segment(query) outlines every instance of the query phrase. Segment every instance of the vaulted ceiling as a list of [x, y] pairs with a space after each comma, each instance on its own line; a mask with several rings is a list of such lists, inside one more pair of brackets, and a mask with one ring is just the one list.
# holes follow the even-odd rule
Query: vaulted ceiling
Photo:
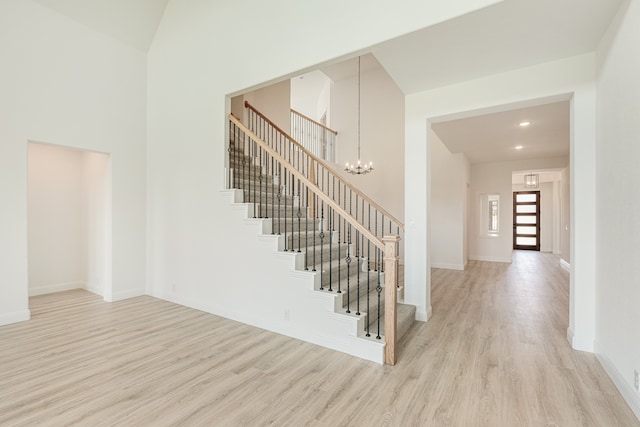
[[[504, 0], [491, 6], [446, 22], [393, 39], [371, 48], [372, 52], [403, 92], [409, 94], [418, 92], [549, 61], [594, 51], [623, 0]], [[568, 108], [566, 102], [522, 111], [509, 112], [437, 124], [433, 127], [452, 152], [466, 152], [472, 162], [482, 162], [488, 159], [512, 159], [529, 155], [536, 158], [568, 154]], [[148, 51], [169, 0], [33, 0], [95, 30], [111, 36], [144, 52]], [[514, 128], [514, 120], [520, 116], [537, 117], [526, 131]], [[355, 73], [357, 67], [335, 64], [328, 68], [337, 73]], [[523, 144], [523, 149], [517, 152], [512, 148]]]
[[[504, 0], [494, 5], [443, 23], [390, 40], [372, 48], [373, 53], [404, 93], [409, 94], [556, 59], [593, 51], [623, 0]], [[144, 51], [148, 50], [169, 0], [33, 0], [80, 23]]]
[[169, 0], [33, 0], [99, 32], [106, 34], [124, 43], [132, 46], [147, 53]]
[[571, 56], [594, 51], [621, 4], [621, 0], [505, 0], [494, 5], [452, 20], [391, 40], [373, 48], [373, 53], [405, 94], [418, 92]]

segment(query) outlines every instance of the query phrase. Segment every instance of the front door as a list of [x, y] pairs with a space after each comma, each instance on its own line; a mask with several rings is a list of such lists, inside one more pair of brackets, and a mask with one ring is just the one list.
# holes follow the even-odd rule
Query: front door
[[540, 191], [523, 191], [521, 192], [514, 192], [513, 197], [513, 249], [519, 249], [540, 251]]

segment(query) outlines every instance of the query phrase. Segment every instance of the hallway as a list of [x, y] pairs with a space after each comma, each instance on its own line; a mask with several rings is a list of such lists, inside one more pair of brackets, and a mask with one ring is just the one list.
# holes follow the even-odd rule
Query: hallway
[[429, 362], [420, 374], [418, 395], [430, 394], [438, 399], [421, 408], [421, 419], [439, 420], [433, 425], [547, 426], [635, 426], [640, 424], [613, 385], [594, 355], [572, 350], [566, 337], [569, 313], [569, 273], [560, 267], [558, 256], [532, 251], [513, 251], [513, 264], [470, 261], [465, 271], [432, 269], [432, 300], [434, 315], [426, 327], [416, 328], [413, 345], [423, 346], [426, 350], [419, 358]]

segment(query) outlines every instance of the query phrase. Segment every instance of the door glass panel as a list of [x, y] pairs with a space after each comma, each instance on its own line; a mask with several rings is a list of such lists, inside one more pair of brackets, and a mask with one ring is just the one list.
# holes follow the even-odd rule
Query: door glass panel
[[536, 238], [534, 237], [517, 237], [516, 241], [517, 245], [535, 246], [536, 244]]
[[536, 213], [536, 205], [517, 205], [517, 213]]
[[536, 216], [520, 216], [520, 215], [516, 217], [517, 224], [536, 224]]
[[526, 226], [517, 226], [516, 234], [530, 234], [535, 235], [537, 231], [536, 227]]
[[536, 202], [536, 194], [517, 194], [516, 197], [516, 202]]

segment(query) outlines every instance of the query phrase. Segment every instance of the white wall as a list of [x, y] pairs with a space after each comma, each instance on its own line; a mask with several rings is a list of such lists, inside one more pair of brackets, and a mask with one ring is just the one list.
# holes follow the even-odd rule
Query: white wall
[[112, 244], [111, 213], [112, 209], [111, 190], [111, 161], [110, 156], [100, 153], [82, 151], [82, 183], [84, 232], [83, 236], [85, 248], [85, 288], [99, 295], [105, 296], [109, 290], [108, 287], [112, 280], [112, 255], [111, 250]]
[[301, 76], [297, 76], [291, 79], [291, 108], [308, 117], [319, 122], [323, 114], [327, 113], [327, 126], [330, 126], [330, 92], [331, 80], [321, 70], [315, 70]]
[[640, 38], [640, 3], [628, 0], [623, 5], [619, 14], [597, 51], [598, 67], [597, 94], [598, 98], [597, 139], [597, 253], [597, 311], [596, 348], [599, 358], [640, 420], [640, 395], [633, 387], [633, 372], [640, 369], [640, 269], [638, 261], [640, 257], [640, 228], [638, 224], [640, 176], [638, 161], [640, 157], [640, 129], [637, 124], [640, 113], [640, 58], [637, 45]]
[[291, 85], [290, 80], [285, 80], [278, 83], [261, 88], [244, 94], [243, 99], [247, 101], [279, 127], [288, 134], [291, 134], [290, 107], [291, 109]]
[[[473, 260], [501, 262], [511, 262], [512, 245], [511, 186], [512, 165], [508, 161], [499, 163], [484, 163], [471, 165], [470, 191], [471, 193], [469, 211], [469, 258]], [[499, 216], [498, 233], [490, 235], [486, 233], [486, 222], [487, 218], [484, 214], [487, 205], [482, 199], [495, 194], [499, 195]]]
[[[368, 9], [364, 16], [360, 4], [331, 0], [320, 3], [280, 0], [276, 3], [217, 2], [194, 0], [171, 0], [168, 5], [148, 56], [148, 263], [149, 292], [159, 296], [174, 295], [198, 299], [225, 291], [228, 284], [251, 279], [240, 275], [236, 263], [229, 262], [231, 254], [242, 254], [242, 247], [232, 242], [221, 242], [218, 237], [219, 225], [216, 220], [229, 207], [208, 196], [212, 190], [224, 188], [224, 166], [227, 95], [241, 93], [257, 85], [266, 85], [318, 67], [323, 62], [346, 55], [388, 39], [494, 3], [490, 0], [463, 0], [453, 3], [440, 0], [406, 0]], [[241, 15], [244, 31], [238, 32], [237, 19]], [[233, 34], [233, 44], [220, 35]], [[290, 16], [307, 17], [291, 21]], [[272, 31], [285, 27], [288, 31]], [[291, 11], [282, 15], [281, 10]]]
[[[410, 195], [428, 194], [429, 178], [424, 166], [427, 162], [426, 140], [430, 120], [446, 120], [480, 112], [490, 112], [567, 99], [571, 99], [571, 154], [571, 198], [574, 229], [571, 234], [572, 265], [569, 339], [576, 349], [592, 350], [595, 327], [595, 221], [595, 178], [593, 172], [595, 165], [595, 55], [586, 54], [499, 74], [467, 82], [410, 95], [406, 99], [405, 191]], [[405, 215], [408, 226], [405, 242], [406, 252], [405, 280], [409, 283], [425, 283], [426, 287], [406, 288], [405, 301], [416, 305], [426, 313], [430, 311], [430, 299], [427, 226], [429, 207], [426, 198], [412, 197], [405, 200]]]
[[560, 250], [561, 259], [567, 264], [569, 264], [571, 259], [570, 244], [571, 225], [570, 220], [571, 220], [570, 193], [570, 169], [568, 167], [562, 170], [560, 185], [561, 197], [560, 199], [561, 203], [561, 214], [560, 212], [561, 222], [560, 227], [561, 227]]
[[82, 178], [83, 173], [82, 152], [43, 144], [29, 143], [28, 148], [28, 256], [29, 294], [34, 295], [84, 287], [86, 282], [85, 257], [87, 248], [84, 242], [84, 232]]
[[467, 214], [466, 210], [468, 174], [469, 166], [463, 153], [453, 154], [447, 149], [435, 133], [430, 129], [431, 200], [431, 267], [440, 268], [463, 270], [466, 263], [466, 232]]
[[145, 139], [146, 55], [29, 0], [5, 0], [0, 3], [0, 56], [5, 64], [0, 71], [0, 118], [0, 233], [0, 324], [28, 319], [27, 214], [27, 144], [29, 140], [108, 153], [112, 154], [112, 170], [113, 278], [107, 298], [116, 299], [143, 293], [145, 282], [145, 202]]

